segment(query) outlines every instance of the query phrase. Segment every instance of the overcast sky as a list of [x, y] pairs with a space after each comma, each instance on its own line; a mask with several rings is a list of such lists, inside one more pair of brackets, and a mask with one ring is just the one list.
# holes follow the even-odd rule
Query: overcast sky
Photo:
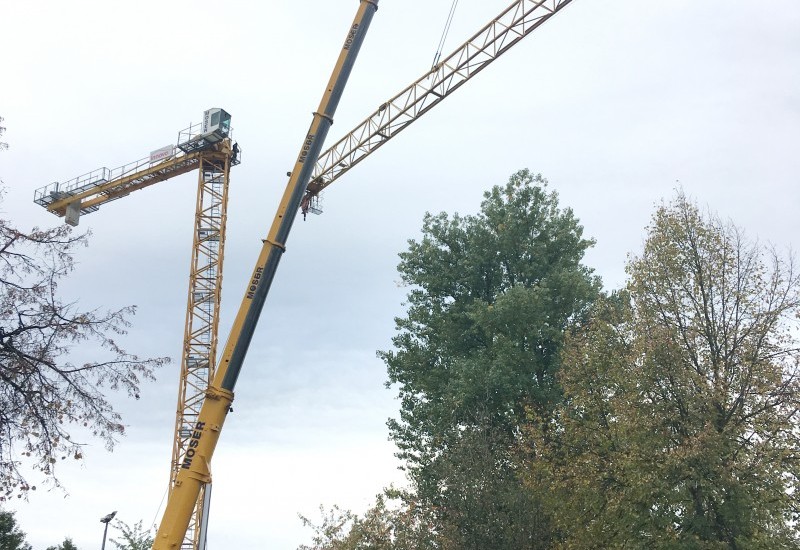
[[[626, 255], [639, 251], [653, 207], [680, 186], [690, 196], [746, 229], [749, 235], [784, 249], [797, 242], [800, 162], [800, 1], [576, 0], [570, 6], [330, 188], [324, 195], [324, 215], [297, 222], [238, 383], [236, 399], [214, 458], [209, 548], [292, 549], [309, 539], [296, 514], [315, 516], [320, 503], [362, 511], [385, 484], [402, 482], [384, 422], [399, 409], [394, 390], [384, 389], [385, 369], [374, 351], [389, 348], [406, 289], [397, 286], [397, 254], [418, 234], [424, 212], [476, 213], [484, 191], [523, 167], [544, 175], [598, 243], [586, 258], [610, 290], [623, 284]], [[232, 170], [220, 339], [223, 343], [284, 185], [357, 7], [356, 0], [140, 2], [35, 0], [1, 3], [0, 109], [10, 149], [0, 155], [0, 176], [8, 187], [1, 213], [23, 227], [62, 223], [32, 202], [34, 189], [102, 167], [115, 168], [168, 144], [208, 107], [223, 107], [233, 115], [234, 135], [243, 149], [242, 164]], [[179, 356], [185, 312], [196, 174], [189, 174], [133, 194], [81, 219], [81, 228], [93, 230], [90, 248], [80, 251], [78, 269], [62, 290], [86, 308], [139, 305], [125, 345], [140, 356]], [[129, 433], [111, 455], [90, 439], [83, 464], [62, 466], [58, 471], [69, 493], [39, 491], [28, 501], [10, 505], [35, 550], [72, 538], [81, 550], [99, 547], [103, 530], [98, 518], [115, 509], [126, 523], [158, 521], [167, 484], [179, 369], [176, 359], [135, 403], [119, 401]], [[330, 144], [430, 67], [451, 2], [447, 0], [382, 0], [329, 135]], [[502, 10], [510, 0], [461, 0], [445, 50], [452, 50]]]

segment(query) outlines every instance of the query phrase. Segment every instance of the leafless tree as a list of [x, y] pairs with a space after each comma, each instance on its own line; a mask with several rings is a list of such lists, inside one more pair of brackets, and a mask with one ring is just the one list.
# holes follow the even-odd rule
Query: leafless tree
[[[61, 460], [83, 458], [81, 437], [96, 437], [110, 450], [125, 429], [109, 398], [108, 390], [124, 392], [138, 399], [142, 382], [153, 378], [155, 369], [166, 362], [168, 358], [142, 359], [122, 349], [113, 338], [124, 334], [135, 311], [133, 306], [111, 311], [82, 311], [76, 303], [63, 302], [57, 284], [73, 272], [75, 250], [87, 244], [88, 234], [75, 234], [69, 226], [20, 232], [9, 220], [0, 219], [0, 501], [16, 495], [21, 498], [36, 487], [29, 479], [39, 473], [50, 484], [60, 486], [54, 467]], [[74, 353], [94, 357], [87, 361], [73, 362]]]

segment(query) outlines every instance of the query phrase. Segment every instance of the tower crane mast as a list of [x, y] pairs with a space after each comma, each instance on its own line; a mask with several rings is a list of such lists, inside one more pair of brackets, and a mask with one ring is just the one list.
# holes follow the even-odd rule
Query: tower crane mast
[[[206, 110], [202, 123], [191, 125], [179, 133], [177, 143], [153, 151], [149, 156], [115, 169], [101, 168], [64, 182], [56, 182], [36, 190], [34, 201], [56, 215], [63, 216], [68, 224], [77, 225], [81, 216], [98, 210], [102, 206], [136, 191], [194, 170], [198, 171], [196, 205], [193, 226], [193, 237], [176, 414], [169, 482], [169, 491], [173, 488], [182, 456], [186, 450], [208, 386], [216, 367], [219, 315], [220, 309], [230, 167], [240, 163], [239, 146], [231, 139], [230, 114], [219, 108]], [[209, 486], [203, 486], [200, 491], [182, 546], [193, 549], [202, 548], [203, 518], [207, 513]]]

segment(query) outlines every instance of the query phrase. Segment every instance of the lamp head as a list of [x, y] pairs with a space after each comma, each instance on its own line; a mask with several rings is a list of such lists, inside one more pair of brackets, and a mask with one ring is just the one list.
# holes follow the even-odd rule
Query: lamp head
[[100, 519], [100, 522], [108, 524], [115, 516], [117, 512], [118, 511], [114, 511]]

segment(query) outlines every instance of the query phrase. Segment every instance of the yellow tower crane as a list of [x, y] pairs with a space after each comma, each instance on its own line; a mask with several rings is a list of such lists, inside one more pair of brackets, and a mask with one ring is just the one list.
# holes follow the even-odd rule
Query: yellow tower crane
[[[198, 170], [197, 194], [179, 387], [169, 485], [170, 493], [174, 486], [181, 458], [187, 449], [193, 428], [196, 424], [209, 382], [213, 378], [216, 365], [218, 325], [221, 293], [230, 167], [240, 163], [239, 145], [231, 138], [231, 116], [224, 110], [217, 108], [204, 112], [203, 121], [179, 132], [177, 143], [155, 150], [147, 157], [114, 169], [101, 168], [62, 183], [56, 182], [36, 190], [34, 201], [56, 215], [63, 216], [68, 224], [77, 226], [81, 215], [95, 212], [102, 205], [154, 184], [194, 170]], [[211, 486], [202, 486], [182, 547], [194, 549], [202, 547]]]

